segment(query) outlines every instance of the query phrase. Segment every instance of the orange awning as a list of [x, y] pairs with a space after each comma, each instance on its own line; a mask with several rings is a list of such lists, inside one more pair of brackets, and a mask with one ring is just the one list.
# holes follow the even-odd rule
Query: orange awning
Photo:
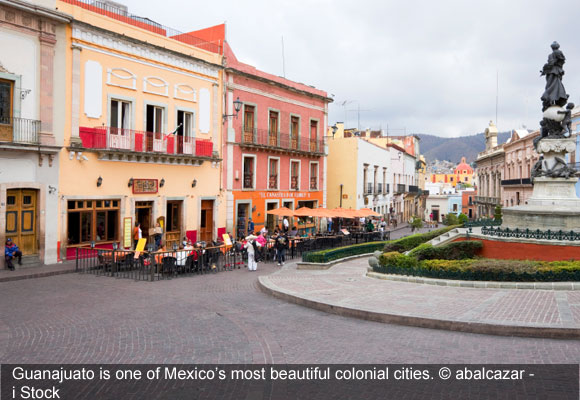
[[290, 217], [295, 215], [295, 211], [290, 209], [286, 207], [282, 207], [271, 210], [267, 210], [267, 214], [278, 216], [288, 216]]

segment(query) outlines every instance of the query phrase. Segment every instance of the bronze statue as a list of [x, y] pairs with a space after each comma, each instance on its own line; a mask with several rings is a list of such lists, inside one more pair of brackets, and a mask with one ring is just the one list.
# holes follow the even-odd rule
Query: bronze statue
[[556, 105], [562, 107], [567, 104], [568, 96], [562, 83], [562, 78], [564, 74], [563, 66], [565, 62], [565, 57], [563, 53], [559, 48], [560, 46], [557, 42], [553, 42], [551, 46], [553, 52], [549, 55], [547, 63], [542, 67], [541, 76], [546, 76], [546, 85], [545, 90], [541, 98], [543, 105], [542, 111], [544, 111], [551, 106]]

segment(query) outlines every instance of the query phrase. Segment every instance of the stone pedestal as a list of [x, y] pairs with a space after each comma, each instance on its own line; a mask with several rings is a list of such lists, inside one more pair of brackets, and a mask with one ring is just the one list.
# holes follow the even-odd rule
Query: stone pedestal
[[528, 199], [528, 204], [503, 209], [503, 217], [502, 228], [519, 229], [563, 231], [572, 231], [580, 232], [580, 199], [575, 195], [575, 185], [579, 178], [552, 178], [542, 177], [534, 179], [534, 186], [532, 198]]

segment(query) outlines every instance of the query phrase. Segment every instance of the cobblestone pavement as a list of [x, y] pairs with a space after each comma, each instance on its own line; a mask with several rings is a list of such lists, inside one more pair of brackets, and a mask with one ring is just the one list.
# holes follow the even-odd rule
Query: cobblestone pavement
[[152, 283], [76, 274], [0, 283], [0, 362], [63, 363], [316, 363], [476, 363], [577, 363], [580, 358], [580, 341], [490, 336], [399, 326], [347, 318], [321, 312], [284, 302], [262, 293], [257, 286], [257, 276], [270, 274], [279, 269], [273, 265], [260, 264], [257, 272], [250, 272], [245, 269]]

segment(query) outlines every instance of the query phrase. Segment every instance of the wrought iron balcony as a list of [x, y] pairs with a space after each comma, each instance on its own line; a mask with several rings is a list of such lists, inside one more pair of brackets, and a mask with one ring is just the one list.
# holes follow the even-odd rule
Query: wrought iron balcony
[[213, 143], [209, 140], [158, 133], [111, 127], [100, 127], [94, 128], [80, 127], [79, 132], [83, 147], [87, 149], [110, 150], [125, 152], [165, 155], [176, 155], [196, 157], [212, 157], [213, 147]]
[[482, 204], [497, 205], [501, 204], [501, 199], [497, 197], [477, 196], [475, 196], [474, 201], [474, 203], [478, 204]]
[[503, 186], [507, 186], [526, 185], [531, 185], [532, 183], [530, 179], [531, 178], [520, 178], [522, 179], [517, 179], [501, 180], [501, 185]]
[[406, 192], [406, 185], [402, 184], [398, 184], [394, 185], [394, 193], [397, 194], [401, 194]]
[[300, 137], [286, 133], [259, 129], [252, 129], [242, 128], [240, 145], [258, 149], [285, 152], [301, 153], [306, 154], [320, 156], [324, 154], [324, 140], [305, 138], [307, 137]]
[[41, 125], [41, 121], [15, 117], [5, 117], [0, 119], [0, 142], [8, 142], [24, 144], [39, 144], [39, 136]]
[[409, 185], [408, 189], [409, 193], [419, 193], [419, 188], [418, 186], [410, 185]]

